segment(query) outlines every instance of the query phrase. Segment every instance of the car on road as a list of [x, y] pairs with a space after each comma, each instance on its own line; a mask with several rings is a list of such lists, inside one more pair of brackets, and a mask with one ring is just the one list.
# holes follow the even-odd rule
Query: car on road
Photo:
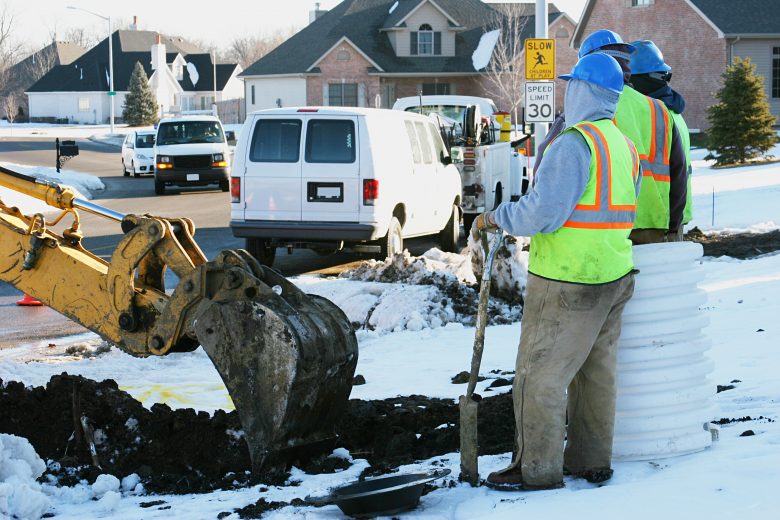
[[438, 128], [431, 118], [410, 112], [363, 108], [331, 107], [304, 107], [257, 111], [247, 116], [235, 152], [235, 161], [231, 183], [231, 226], [234, 236], [246, 239], [247, 250], [265, 265], [272, 265], [277, 248], [307, 248], [323, 254], [349, 249], [356, 252], [377, 253], [382, 259], [403, 252], [403, 239], [438, 234], [441, 248], [455, 252], [459, 236], [461, 189], [460, 177], [447, 152]]
[[158, 125], [154, 150], [155, 160], [155, 194], [160, 195], [164, 194], [167, 186], [195, 186], [218, 185], [222, 191], [227, 192], [230, 188], [230, 147], [221, 123], [217, 117], [209, 115], [184, 115], [179, 117], [163, 118]]
[[154, 149], [156, 130], [151, 129], [149, 130], [138, 130], [130, 132], [126, 137], [122, 145], [121, 159], [124, 176], [129, 176], [131, 172], [136, 178], [143, 174], [154, 174]]

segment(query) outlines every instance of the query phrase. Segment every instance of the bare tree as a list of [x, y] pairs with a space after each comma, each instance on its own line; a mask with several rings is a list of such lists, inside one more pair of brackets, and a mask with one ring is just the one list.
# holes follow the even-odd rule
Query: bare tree
[[9, 8], [6, 2], [0, 9], [0, 92], [5, 92], [9, 79], [8, 70], [15, 62], [20, 52], [22, 45], [14, 37], [15, 19], [15, 15]]
[[97, 29], [94, 27], [89, 28], [83, 27], [75, 27], [67, 30], [59, 39], [62, 41], [66, 41], [80, 46], [87, 49], [91, 48], [107, 37], [107, 27], [103, 27], [102, 30]]
[[57, 63], [57, 52], [56, 43], [53, 43], [34, 53], [24, 62], [24, 71], [25, 81], [31, 85], [35, 83], [52, 69]]
[[285, 30], [279, 30], [269, 34], [238, 37], [233, 40], [223, 57], [228, 61], [239, 64], [245, 69], [270, 52], [290, 37], [296, 32], [292, 27]]
[[18, 99], [15, 93], [10, 93], [3, 97], [0, 106], [5, 113], [5, 117], [9, 123], [13, 123], [14, 119], [15, 119], [18, 112], [19, 106]]
[[486, 29], [499, 30], [499, 37], [492, 54], [489, 64], [482, 73], [484, 79], [483, 84], [486, 94], [498, 103], [499, 107], [512, 113], [513, 119], [517, 119], [517, 111], [523, 102], [523, 88], [525, 77], [523, 58], [524, 43], [520, 37], [528, 19], [522, 4], [512, 4], [496, 6], [493, 18]]

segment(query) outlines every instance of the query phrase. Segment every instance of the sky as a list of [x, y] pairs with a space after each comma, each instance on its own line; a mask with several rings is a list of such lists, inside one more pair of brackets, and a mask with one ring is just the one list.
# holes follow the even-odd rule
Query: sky
[[[82, 11], [67, 9], [69, 5], [92, 11], [106, 17], [110, 16], [113, 21], [130, 22], [134, 16], [139, 16], [139, 29], [153, 30], [215, 44], [219, 48], [227, 48], [231, 41], [238, 37], [267, 34], [305, 26], [308, 22], [309, 12], [314, 6], [314, 0], [285, 0], [281, 2], [269, 0], [233, 0], [224, 4], [193, 2], [189, 0], [133, 0], [129, 2], [122, 2], [99, 0], [0, 0], [0, 6], [5, 6], [14, 14], [17, 26], [16, 37], [33, 48], [40, 47], [49, 40], [55, 29], [59, 35], [64, 35], [70, 28], [83, 27], [93, 32], [108, 31], [108, 22]], [[586, 0], [558, 0], [553, 3], [577, 21]], [[321, 0], [321, 9], [330, 9], [338, 4], [339, 0]]]

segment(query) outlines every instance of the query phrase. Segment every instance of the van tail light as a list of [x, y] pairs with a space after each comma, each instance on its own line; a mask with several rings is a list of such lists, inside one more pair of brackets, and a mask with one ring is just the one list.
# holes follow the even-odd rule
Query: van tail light
[[375, 201], [379, 195], [379, 181], [376, 179], [364, 179], [363, 184], [363, 205], [374, 205]]
[[231, 202], [236, 203], [240, 202], [241, 186], [241, 181], [240, 177], [231, 177], [230, 186], [231, 198]]

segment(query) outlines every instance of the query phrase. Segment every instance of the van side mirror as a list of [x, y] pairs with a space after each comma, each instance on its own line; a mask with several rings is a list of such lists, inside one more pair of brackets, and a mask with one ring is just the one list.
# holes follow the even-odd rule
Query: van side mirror
[[225, 133], [226, 139], [229, 145], [235, 145], [236, 143], [236, 138], [235, 131], [231, 130], [226, 130]]

